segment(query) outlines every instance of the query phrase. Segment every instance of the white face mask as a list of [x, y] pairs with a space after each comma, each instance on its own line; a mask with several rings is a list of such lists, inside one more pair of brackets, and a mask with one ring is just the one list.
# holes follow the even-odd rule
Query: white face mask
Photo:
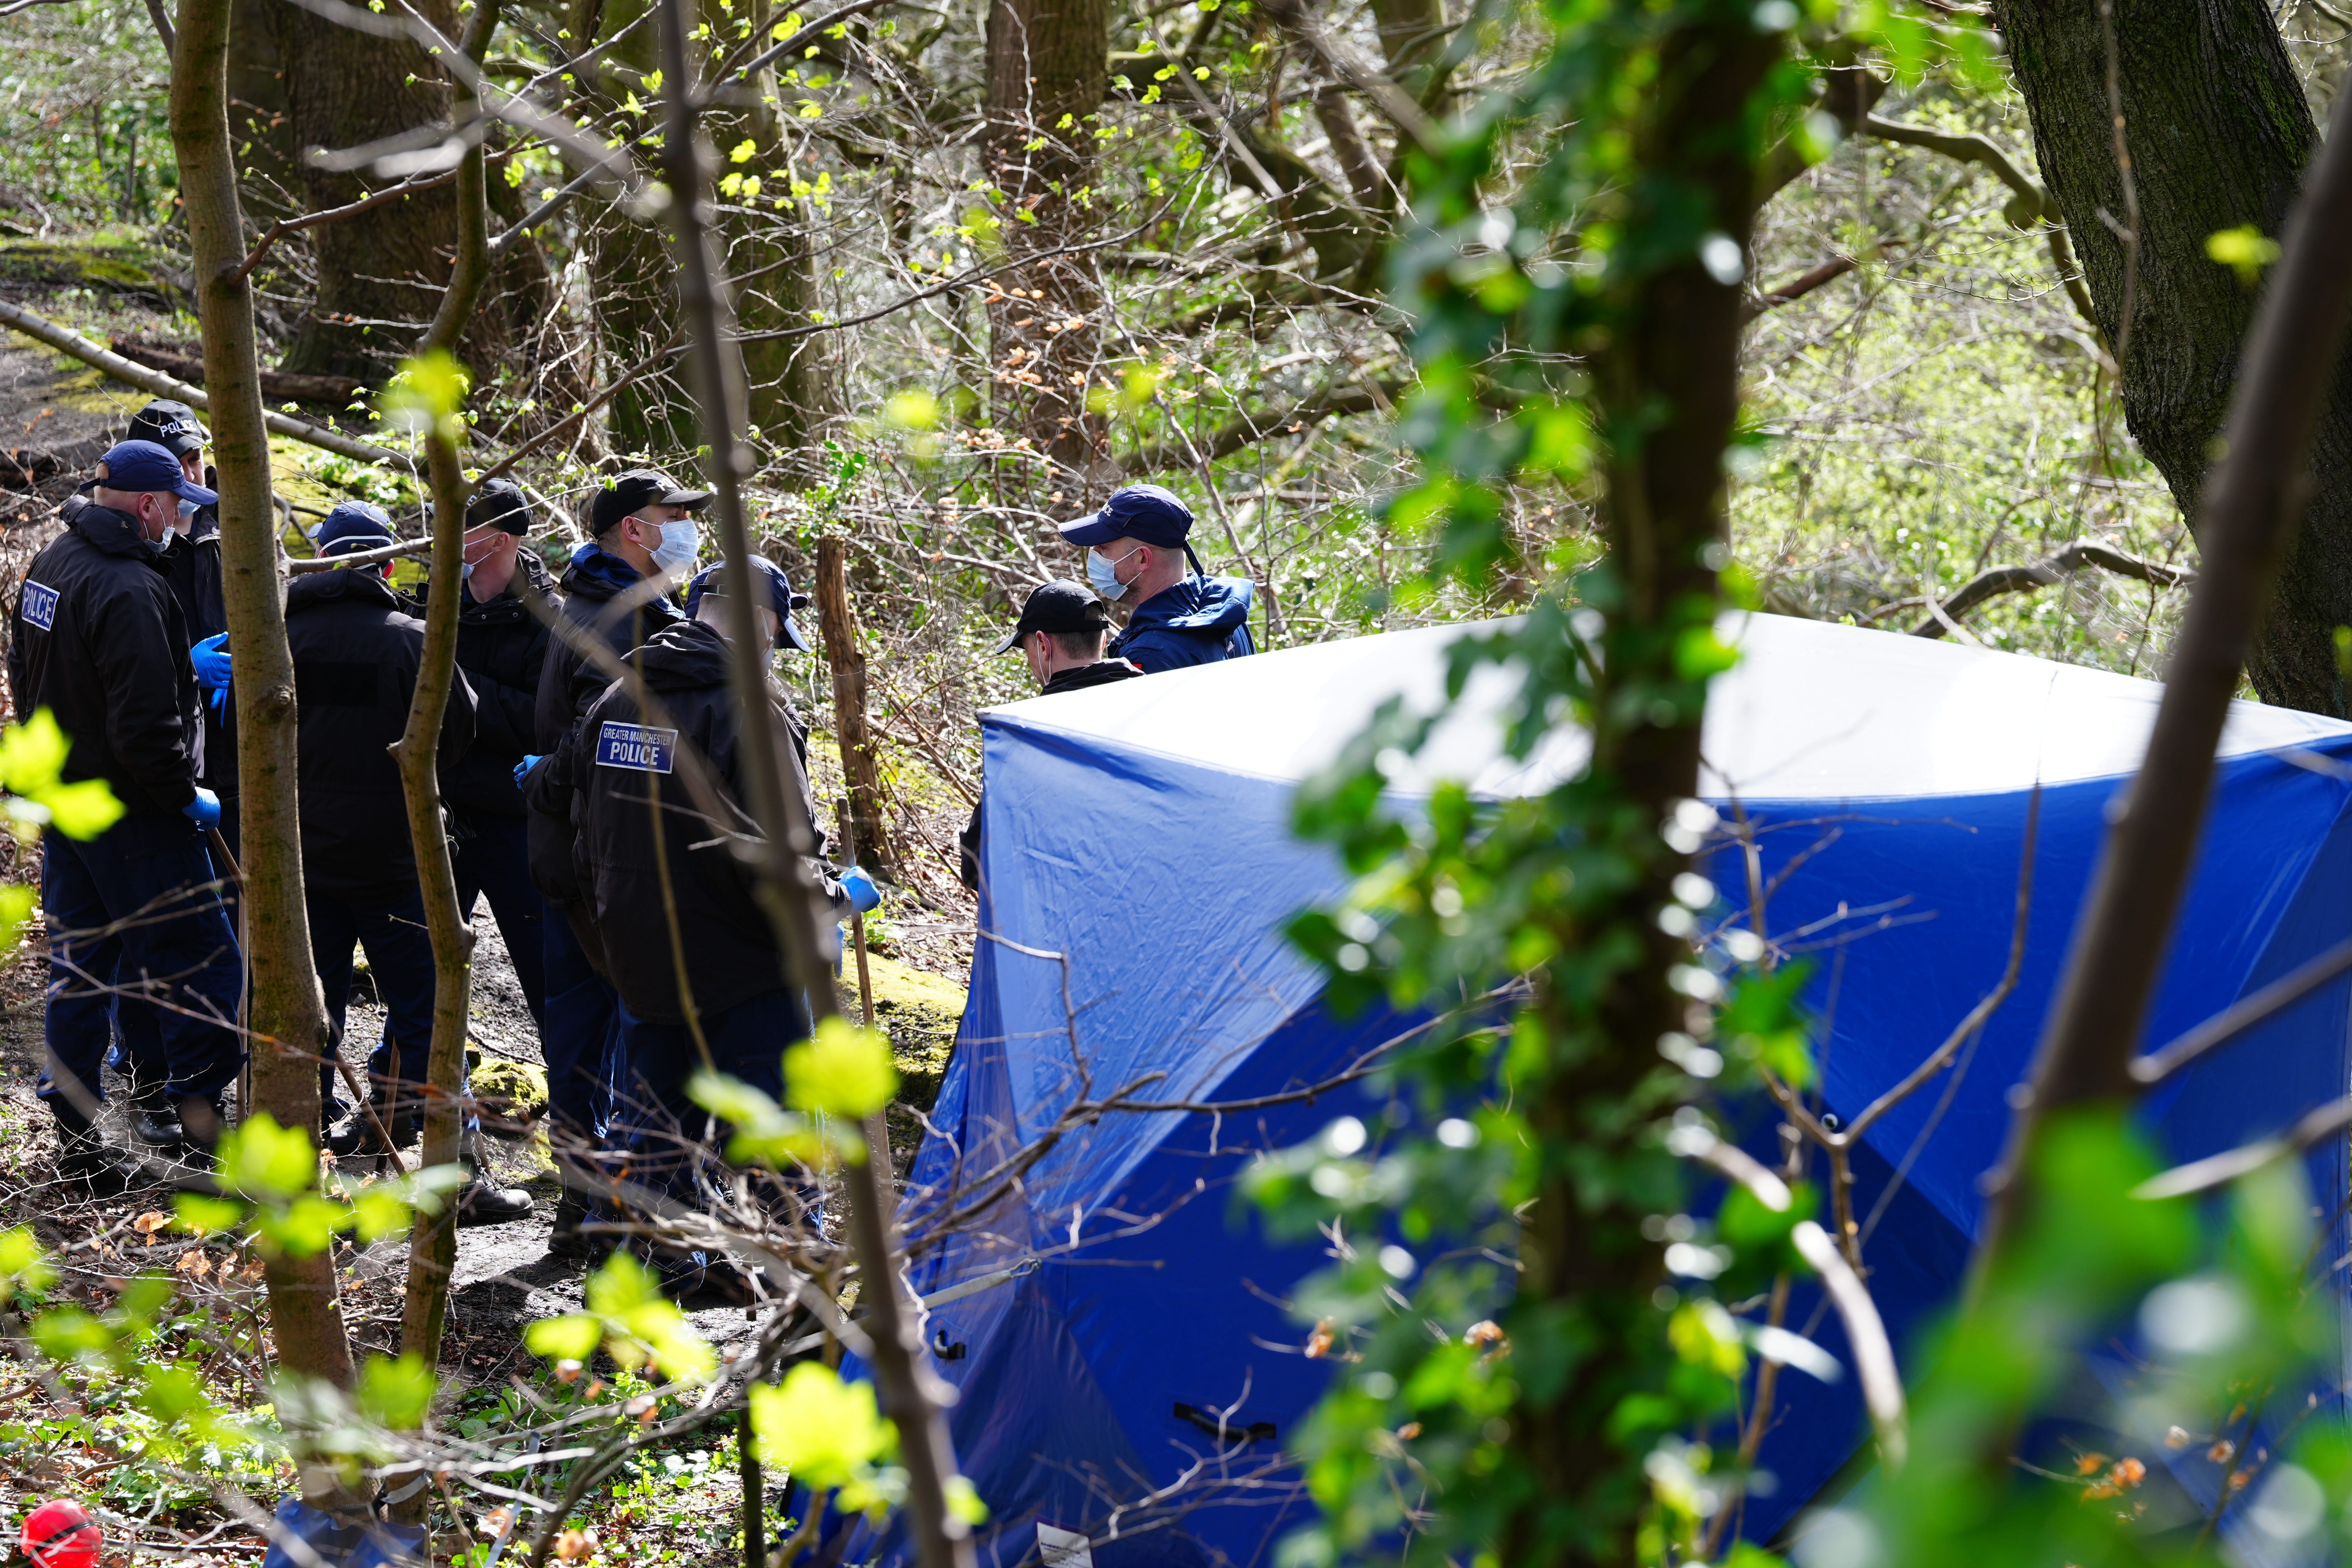
[[1115, 563], [1093, 549], [1089, 549], [1086, 563], [1089, 584], [1107, 602], [1117, 602], [1130, 589], [1132, 584], [1122, 584], [1118, 580]]
[[689, 518], [661, 523], [662, 542], [649, 552], [656, 566], [666, 573], [690, 573], [698, 555], [699, 526]]
[[197, 504], [184, 498], [179, 498], [177, 501], [178, 513], [182, 518], [192, 517], [198, 509]]

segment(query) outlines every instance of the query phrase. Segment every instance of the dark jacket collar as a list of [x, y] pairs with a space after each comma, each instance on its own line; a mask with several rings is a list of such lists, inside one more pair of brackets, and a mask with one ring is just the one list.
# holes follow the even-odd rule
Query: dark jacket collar
[[334, 569], [300, 574], [289, 584], [287, 598], [288, 612], [333, 603], [348, 602], [363, 607], [394, 610], [404, 609], [403, 601], [391, 584], [374, 572], [357, 569]]
[[105, 553], [155, 561], [157, 555], [135, 518], [91, 500], [72, 513], [68, 522], [92, 544]]
[[656, 690], [682, 690], [725, 686], [729, 678], [729, 646], [716, 627], [698, 621], [681, 620], [662, 627], [645, 642], [631, 662], [639, 666], [648, 685]]
[[[526, 579], [543, 598], [552, 599], [556, 585], [535, 551], [527, 546], [517, 553], [516, 575], [500, 594], [488, 600], [478, 600], [461, 584], [460, 621], [471, 624], [504, 622], [527, 617], [530, 613], [520, 594], [520, 582]], [[429, 595], [419, 594], [418, 602], [425, 603]]]
[[1101, 660], [1087, 666], [1056, 671], [1041, 689], [1040, 696], [1086, 689], [1141, 676], [1146, 672], [1127, 659], [1114, 658]]

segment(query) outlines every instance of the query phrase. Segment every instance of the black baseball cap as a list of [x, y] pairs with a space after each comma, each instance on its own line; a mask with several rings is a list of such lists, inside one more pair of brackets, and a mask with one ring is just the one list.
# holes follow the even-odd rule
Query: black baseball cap
[[1107, 630], [1110, 624], [1108, 608], [1087, 586], [1066, 580], [1050, 580], [1031, 591], [1014, 629], [991, 653], [1000, 655], [1014, 648], [1023, 637], [1036, 632], [1076, 634]]
[[594, 497], [591, 510], [591, 531], [600, 535], [648, 505], [667, 505], [697, 510], [711, 499], [711, 491], [687, 489], [665, 473], [651, 468], [635, 468], [616, 476]]
[[528, 535], [533, 523], [530, 510], [519, 486], [511, 479], [498, 478], [484, 482], [467, 503], [465, 519], [468, 530], [488, 526], [517, 536]]
[[191, 406], [183, 401], [159, 398], [149, 402], [131, 417], [127, 438], [154, 442], [179, 458], [201, 450], [206, 443], [206, 435]]
[[[776, 646], [805, 653], [814, 651], [803, 637], [793, 617], [793, 612], [809, 603], [806, 595], [794, 594], [785, 571], [766, 557], [755, 554], [750, 558], [754, 573], [763, 578], [769, 606], [780, 616]], [[685, 610], [691, 618], [704, 597], [724, 597], [726, 593], [726, 563], [722, 561], [702, 570], [688, 584]]]
[[142, 439], [129, 439], [116, 445], [100, 459], [95, 478], [78, 488], [85, 493], [100, 486], [126, 492], [169, 492], [202, 506], [217, 502], [216, 492], [186, 479], [178, 458], [158, 443]]
[[1061, 526], [1062, 538], [1076, 546], [1093, 546], [1120, 538], [1132, 538], [1150, 545], [1171, 549], [1184, 545], [1195, 520], [1189, 507], [1171, 492], [1157, 485], [1140, 484], [1124, 487], [1114, 492], [1097, 511]]

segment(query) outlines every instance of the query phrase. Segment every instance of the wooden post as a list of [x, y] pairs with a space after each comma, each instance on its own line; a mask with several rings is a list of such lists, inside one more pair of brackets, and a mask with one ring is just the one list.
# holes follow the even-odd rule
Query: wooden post
[[835, 534], [819, 540], [815, 595], [823, 639], [834, 679], [835, 728], [850, 803], [849, 835], [868, 870], [895, 880], [895, 868], [887, 837], [882, 830], [884, 805], [877, 760], [866, 715], [866, 662], [859, 649], [846, 587], [845, 541]]

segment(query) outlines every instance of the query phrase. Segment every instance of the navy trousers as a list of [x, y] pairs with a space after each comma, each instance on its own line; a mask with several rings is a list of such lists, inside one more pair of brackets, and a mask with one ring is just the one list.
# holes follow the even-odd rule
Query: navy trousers
[[[171, 1073], [156, 1011], [151, 1003], [136, 998], [118, 996], [112, 1000], [113, 1044], [105, 1063], [138, 1085], [164, 1086]], [[241, 858], [237, 795], [221, 795], [222, 816], [218, 828], [232, 856]], [[237, 930], [237, 892], [225, 868], [217, 868], [224, 879], [220, 891], [223, 911], [233, 934]]]
[[610, 1132], [616, 1084], [621, 1075], [617, 995], [590, 961], [563, 910], [550, 908], [544, 925], [544, 1010], [541, 1026], [542, 1053], [549, 1079], [551, 1119], [558, 1137], [569, 1136], [602, 1149]]
[[[120, 1024], [125, 1045], [161, 1063], [173, 1096], [214, 1096], [235, 1078], [244, 1053], [235, 1027], [242, 986], [241, 959], [201, 831], [184, 818], [142, 814], [126, 816], [96, 839], [79, 842], [56, 833], [46, 837], [43, 903], [51, 938], [51, 977], [47, 1007], [47, 1059], [38, 1093], [51, 1099], [69, 1079], [94, 1102], [101, 1096], [100, 1070]], [[142, 996], [116, 999], [106, 987], [138, 987]]]
[[[690, 1030], [683, 1024], [656, 1024], [636, 1018], [623, 1008], [619, 1014], [628, 1089], [625, 1117], [632, 1163], [648, 1186], [674, 1186], [689, 1163], [683, 1142], [699, 1141], [709, 1118], [687, 1097], [686, 1084], [703, 1063]], [[721, 1011], [701, 1013], [700, 1018], [716, 1069], [782, 1100], [782, 1055], [788, 1046], [809, 1037], [807, 1014], [796, 991], [778, 988]]]
[[382, 1038], [369, 1051], [368, 1070], [381, 1079], [396, 1079], [394, 1100], [416, 1093], [426, 1077], [434, 1008], [435, 970], [420, 892], [413, 886], [401, 890], [358, 897], [312, 888], [305, 892], [314, 963], [321, 983], [336, 1047], [341, 1047], [352, 977], [354, 947], [364, 949], [372, 978], [387, 1014]]
[[461, 917], [470, 921], [478, 897], [487, 897], [536, 1026], [545, 1031], [547, 905], [530, 878], [528, 855], [528, 819], [470, 815], [462, 821], [453, 847], [453, 864]]

